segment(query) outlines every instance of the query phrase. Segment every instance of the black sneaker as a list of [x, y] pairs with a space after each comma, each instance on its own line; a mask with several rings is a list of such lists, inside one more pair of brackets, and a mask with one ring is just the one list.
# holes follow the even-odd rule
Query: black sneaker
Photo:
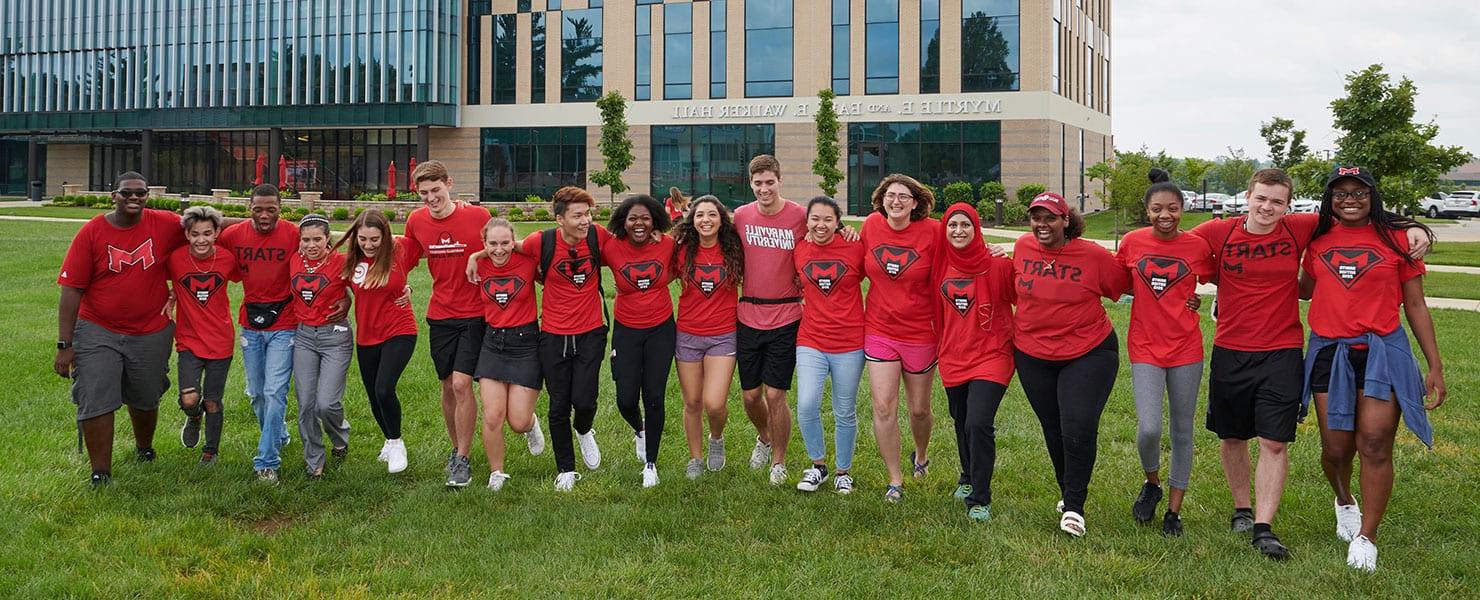
[[1230, 521], [1231, 530], [1236, 533], [1248, 533], [1252, 531], [1254, 523], [1254, 515], [1252, 509], [1248, 508], [1236, 508]]
[[449, 470], [449, 474], [446, 485], [449, 487], [465, 487], [470, 483], [471, 477], [470, 459], [455, 455]]
[[1178, 514], [1167, 510], [1164, 516], [1162, 524], [1162, 535], [1170, 537], [1181, 537], [1183, 534], [1183, 526]]
[[151, 462], [155, 460], [156, 456], [155, 450], [151, 447], [149, 448], [136, 448], [136, 453], [137, 457], [140, 462]]
[[828, 472], [825, 466], [819, 466], [814, 464], [803, 471], [801, 478], [796, 487], [799, 491], [814, 492], [819, 489], [820, 485], [828, 479]]
[[104, 471], [96, 471], [92, 473], [90, 480], [90, 486], [93, 488], [100, 488], [109, 485], [111, 482], [111, 473]]
[[216, 464], [217, 460], [217, 452], [213, 449], [207, 449], [202, 452], [198, 465], [203, 466], [211, 466]]
[[201, 417], [187, 418], [180, 431], [182, 445], [186, 448], [194, 448], [198, 444], [201, 430]]
[[1272, 531], [1256, 534], [1250, 544], [1266, 557], [1275, 560], [1283, 560], [1289, 558], [1289, 551], [1287, 547], [1282, 544], [1277, 536]]
[[1145, 524], [1153, 520], [1154, 514], [1163, 495], [1160, 486], [1146, 481], [1132, 507], [1132, 515], [1138, 523]]

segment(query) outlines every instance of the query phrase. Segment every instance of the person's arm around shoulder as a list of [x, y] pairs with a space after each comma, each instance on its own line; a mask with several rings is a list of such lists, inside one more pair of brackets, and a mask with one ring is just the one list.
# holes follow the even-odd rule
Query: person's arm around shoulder
[[1126, 266], [1122, 264], [1106, 249], [1097, 243], [1080, 238], [1076, 240], [1084, 243], [1084, 247], [1095, 256], [1098, 266], [1099, 294], [1112, 300], [1118, 300], [1123, 295], [1128, 294], [1131, 286], [1130, 274]]

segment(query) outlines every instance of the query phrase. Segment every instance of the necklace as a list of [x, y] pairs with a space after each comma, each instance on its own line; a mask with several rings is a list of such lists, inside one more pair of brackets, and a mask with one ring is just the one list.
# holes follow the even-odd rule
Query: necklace
[[[206, 269], [200, 266], [195, 257], [194, 253], [192, 251], [189, 255], [192, 265], [195, 269], [196, 272], [205, 273]], [[204, 258], [209, 261], [214, 258], [217, 249], [213, 246], [209, 255]]]
[[1066, 239], [1055, 254], [1053, 258], [1045, 261], [1045, 268], [1049, 270], [1053, 269], [1057, 261], [1069, 244], [1069, 240]]
[[308, 259], [300, 254], [301, 261], [307, 273], [313, 274], [327, 262], [328, 258], [327, 254], [319, 260], [317, 264], [310, 266], [308, 262]]

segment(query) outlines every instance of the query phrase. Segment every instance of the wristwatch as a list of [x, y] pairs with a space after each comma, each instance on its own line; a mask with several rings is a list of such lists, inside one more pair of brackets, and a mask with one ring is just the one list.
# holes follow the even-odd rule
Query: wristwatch
[[67, 341], [57, 341], [57, 349], [60, 350], [68, 349], [73, 346], [73, 342]]

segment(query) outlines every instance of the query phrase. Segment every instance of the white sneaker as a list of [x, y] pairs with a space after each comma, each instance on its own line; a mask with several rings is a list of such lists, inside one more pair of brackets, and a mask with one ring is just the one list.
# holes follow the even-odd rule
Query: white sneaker
[[1369, 572], [1375, 571], [1377, 560], [1377, 548], [1374, 543], [1364, 536], [1358, 534], [1350, 543], [1346, 560], [1348, 567]]
[[636, 455], [639, 461], [645, 463], [646, 459], [646, 449], [645, 432], [638, 432], [634, 437]]
[[555, 481], [554, 487], [556, 491], [567, 492], [572, 490], [576, 482], [582, 478], [579, 473], [573, 471], [556, 474]]
[[391, 440], [387, 440], [388, 447], [386, 453], [387, 468], [389, 473], [399, 473], [403, 471], [407, 468], [407, 456], [404, 442], [400, 439], [395, 439]]
[[787, 482], [787, 470], [784, 464], [775, 464], [771, 466], [769, 477], [770, 485], [779, 486]]
[[750, 467], [753, 469], [762, 469], [769, 463], [772, 452], [772, 445], [761, 442], [758, 437], [750, 459]]
[[501, 471], [494, 471], [490, 475], [487, 487], [492, 491], [496, 492], [501, 490], [507, 480], [511, 478], [511, 476]]
[[658, 485], [659, 481], [658, 473], [655, 465], [649, 464], [644, 467], [642, 474], [642, 488], [650, 488]]
[[532, 428], [524, 434], [531, 455], [536, 456], [542, 454], [545, 448], [545, 437], [541, 429], [537, 413], [532, 420]]
[[601, 463], [601, 454], [595, 436], [594, 429], [584, 434], [577, 434], [578, 443], [584, 464], [590, 469], [598, 469]]
[[386, 439], [380, 451], [377, 459], [381, 462], [387, 462], [389, 454], [389, 449], [391, 444], [390, 440]]
[[847, 474], [836, 475], [834, 482], [835, 493], [846, 495], [849, 494], [853, 491], [855, 483], [852, 477]]
[[1360, 531], [1362, 515], [1357, 502], [1350, 505], [1342, 505], [1333, 500], [1336, 520], [1336, 535], [1343, 541], [1352, 542]]

